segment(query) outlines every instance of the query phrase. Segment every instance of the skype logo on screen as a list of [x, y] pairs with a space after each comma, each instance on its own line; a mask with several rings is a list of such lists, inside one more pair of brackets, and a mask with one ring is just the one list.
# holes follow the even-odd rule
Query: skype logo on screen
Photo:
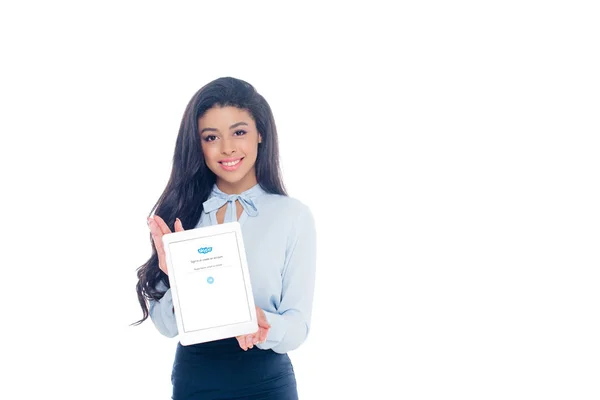
[[212, 247], [202, 247], [198, 249], [198, 252], [201, 254], [206, 254], [212, 251]]

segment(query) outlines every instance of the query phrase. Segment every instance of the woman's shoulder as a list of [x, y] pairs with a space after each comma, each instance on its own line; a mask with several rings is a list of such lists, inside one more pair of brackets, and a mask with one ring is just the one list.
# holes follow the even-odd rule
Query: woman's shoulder
[[286, 195], [274, 194], [267, 194], [263, 197], [264, 205], [267, 207], [277, 212], [281, 212], [290, 215], [302, 215], [311, 214], [310, 206], [298, 198]]
[[310, 206], [305, 202], [294, 196], [274, 194], [269, 194], [264, 196], [259, 207], [259, 212], [269, 221], [280, 227], [287, 227], [293, 231], [300, 229], [305, 226], [309, 226], [314, 225], [314, 218]]
[[271, 230], [284, 236], [292, 238], [298, 235], [314, 234], [315, 228], [315, 221], [310, 206], [306, 203], [298, 198], [286, 195], [270, 194], [263, 196], [263, 203], [259, 208], [259, 215], [262, 214]]

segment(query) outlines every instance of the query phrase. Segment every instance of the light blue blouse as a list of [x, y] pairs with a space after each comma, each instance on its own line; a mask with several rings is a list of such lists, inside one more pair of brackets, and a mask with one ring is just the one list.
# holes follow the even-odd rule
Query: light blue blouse
[[[238, 195], [227, 195], [215, 185], [208, 199], [203, 205], [204, 210], [196, 227], [208, 226], [217, 224], [216, 211], [227, 202], [225, 222], [235, 221], [236, 217], [235, 199], [239, 201], [243, 208], [239, 221], [243, 236], [255, 304], [264, 311], [271, 326], [266, 342], [255, 345], [262, 350], [271, 349], [278, 353], [286, 353], [299, 347], [306, 339], [310, 329], [310, 325], [315, 281], [316, 259], [316, 235], [314, 219], [309, 207], [292, 197], [267, 193], [258, 184]], [[173, 307], [171, 291], [169, 288], [160, 301], [149, 300], [149, 314], [158, 331], [168, 337], [175, 337], [178, 333]], [[167, 287], [161, 282], [157, 288], [162, 291]]]

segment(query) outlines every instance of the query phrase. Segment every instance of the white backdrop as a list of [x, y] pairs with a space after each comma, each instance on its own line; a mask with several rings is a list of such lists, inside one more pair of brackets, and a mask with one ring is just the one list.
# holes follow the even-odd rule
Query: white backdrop
[[146, 217], [167, 183], [178, 127], [185, 106], [197, 88], [220, 76], [234, 76], [252, 83], [271, 104], [279, 131], [283, 172], [290, 194], [312, 207], [318, 230], [318, 273], [311, 334], [303, 346], [292, 353], [301, 399], [596, 399], [600, 396], [599, 291], [599, 149], [600, 72], [598, 12], [591, 2], [463, 2], [428, 2], [391, 6], [381, 2], [310, 4], [191, 2], [71, 2], [58, 1], [0, 5], [1, 77], [1, 120], [3, 292], [0, 399], [126, 399], [169, 399], [170, 375], [176, 340], [160, 336], [149, 320], [137, 328], [128, 325], [141, 317], [135, 293], [135, 270], [151, 255]]

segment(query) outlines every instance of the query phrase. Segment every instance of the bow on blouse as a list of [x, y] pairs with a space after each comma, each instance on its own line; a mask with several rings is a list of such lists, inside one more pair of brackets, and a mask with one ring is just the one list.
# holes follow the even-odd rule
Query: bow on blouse
[[227, 203], [228, 203], [224, 222], [233, 222], [237, 221], [237, 215], [235, 203], [238, 200], [248, 215], [253, 217], [259, 214], [255, 205], [251, 199], [245, 196], [235, 194], [229, 195], [217, 194], [203, 203], [203, 208], [206, 213], [209, 213], [217, 210]]

